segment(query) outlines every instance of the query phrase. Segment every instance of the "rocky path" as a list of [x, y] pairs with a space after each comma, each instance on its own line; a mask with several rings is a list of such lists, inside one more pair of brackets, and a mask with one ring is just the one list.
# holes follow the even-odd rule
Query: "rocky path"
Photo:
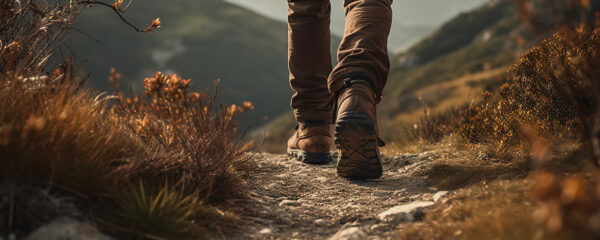
[[250, 166], [243, 176], [251, 190], [251, 200], [245, 212], [245, 225], [249, 226], [244, 235], [237, 237], [241, 239], [388, 239], [393, 237], [393, 230], [401, 228], [408, 223], [419, 220], [425, 213], [423, 209], [445, 199], [447, 192], [438, 190], [428, 185], [427, 177], [416, 173], [432, 164], [432, 154], [428, 152], [417, 155], [407, 155], [392, 157], [384, 157], [384, 174], [381, 179], [366, 181], [352, 181], [337, 177], [335, 163], [324, 165], [308, 165], [282, 155], [259, 154], [249, 162]]

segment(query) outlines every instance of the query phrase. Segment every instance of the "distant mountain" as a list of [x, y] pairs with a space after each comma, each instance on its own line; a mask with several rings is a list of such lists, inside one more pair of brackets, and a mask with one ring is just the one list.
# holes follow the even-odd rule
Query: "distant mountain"
[[[401, 128], [409, 124], [415, 123], [423, 113], [423, 103], [433, 112], [444, 112], [478, 100], [483, 90], [494, 90], [502, 83], [498, 79], [507, 77], [507, 68], [516, 62], [523, 52], [539, 44], [540, 40], [548, 37], [560, 24], [556, 23], [555, 9], [549, 8], [542, 2], [537, 2], [547, 8], [532, 6], [537, 12], [532, 15], [537, 17], [535, 30], [524, 21], [516, 4], [511, 0], [493, 0], [471, 11], [461, 14], [443, 25], [427, 37], [409, 49], [392, 57], [392, 69], [378, 113], [388, 140], [396, 135], [405, 134]], [[593, 21], [593, 14], [600, 9], [600, 1], [592, 1], [589, 9], [582, 12], [588, 19]]]
[[[531, 44], [518, 45], [518, 39], [531, 39], [531, 34], [523, 23], [516, 5], [510, 0], [495, 0], [487, 3], [469, 12], [463, 13], [444, 24], [430, 35], [407, 50], [392, 57], [392, 70], [384, 94], [384, 100], [380, 107], [380, 116], [385, 119], [392, 119], [398, 114], [420, 108], [421, 104], [416, 91], [423, 88], [462, 77], [466, 74], [475, 73], [506, 66], [515, 61], [521, 51], [528, 48]], [[446, 93], [438, 93], [439, 96]]]
[[430, 34], [435, 28], [427, 25], [415, 25], [399, 23], [395, 22], [392, 26], [391, 32], [388, 41], [388, 47], [391, 54], [395, 54], [402, 51], [406, 49], [428, 34]]
[[[395, 0], [392, 6], [394, 15], [394, 20], [391, 33], [389, 40], [389, 47], [392, 52], [396, 53], [401, 50], [405, 49], [420, 39], [428, 34], [438, 26], [462, 11], [468, 10], [487, 1], [488, 0], [454, 0], [450, 1], [430, 0]], [[242, 6], [274, 19], [282, 21], [286, 21], [287, 15], [287, 2], [278, 0], [226, 0]], [[332, 8], [331, 27], [333, 33], [339, 36], [343, 34], [345, 23], [343, 1], [331, 0]]]
[[[153, 18], [160, 17], [164, 25], [155, 33], [137, 33], [120, 21], [116, 15], [109, 9], [98, 6], [86, 9], [78, 19], [71, 38], [76, 59], [86, 59], [82, 64], [90, 74], [89, 84], [100, 90], [109, 90], [110, 86], [107, 80], [110, 67], [114, 67], [123, 74], [124, 85], [131, 84], [136, 89], [141, 89], [142, 80], [156, 71], [173, 72], [192, 79], [193, 87], [204, 88], [212, 85], [213, 80], [221, 78], [220, 100], [228, 104], [252, 101], [257, 108], [243, 117], [244, 126], [255, 126], [263, 124], [263, 118], [271, 118], [289, 110], [289, 100], [292, 94], [288, 83], [287, 56], [287, 26], [283, 22], [275, 21], [235, 5], [219, 0], [188, 1], [184, 0], [161, 1], [157, 0], [134, 1], [124, 15], [136, 25], [144, 28]], [[331, 46], [337, 46], [339, 39], [334, 38]]]

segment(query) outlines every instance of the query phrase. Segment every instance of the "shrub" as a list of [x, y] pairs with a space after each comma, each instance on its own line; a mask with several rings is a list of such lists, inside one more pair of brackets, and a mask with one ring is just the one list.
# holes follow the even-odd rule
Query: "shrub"
[[446, 112], [438, 113], [432, 113], [423, 101], [423, 115], [420, 117], [418, 122], [413, 124], [411, 128], [407, 129], [408, 134], [413, 140], [420, 141], [424, 141], [428, 143], [435, 143], [441, 141], [445, 137], [453, 133], [458, 129], [461, 118], [457, 111], [453, 109]]
[[594, 27], [583, 25], [573, 32], [564, 31], [557, 33], [551, 38], [543, 41], [540, 46], [529, 51], [509, 70], [510, 76], [499, 90], [495, 97], [490, 93], [484, 93], [484, 100], [480, 103], [469, 107], [463, 111], [463, 123], [460, 132], [466, 141], [472, 143], [499, 142], [500, 146], [509, 145], [520, 142], [523, 137], [521, 130], [523, 126], [533, 127], [537, 133], [548, 137], [553, 135], [572, 132], [571, 130], [580, 129], [581, 123], [590, 117], [595, 105], [594, 93], [595, 89], [590, 89], [590, 83], [600, 78], [600, 61], [598, 57], [600, 53], [600, 24], [596, 24]]
[[[69, 25], [84, 5], [79, 2], [49, 4], [42, 1], [1, 1], [0, 6], [0, 124], [0, 219], [1, 232], [15, 232], [19, 239], [39, 225], [60, 215], [67, 215], [87, 219], [94, 219], [106, 232], [130, 238], [207, 238], [208, 230], [231, 225], [228, 221], [234, 218], [213, 207], [240, 193], [231, 165], [242, 158], [246, 149], [238, 145], [239, 133], [234, 117], [254, 107], [248, 101], [241, 106], [223, 106], [215, 104], [215, 95], [207, 91], [189, 92], [190, 80], [174, 75], [157, 74], [144, 80], [145, 94], [141, 96], [132, 93], [128, 98], [118, 92], [113, 96], [99, 95], [84, 87], [75, 66], [67, 60], [49, 72], [48, 59], [55, 54]], [[73, 207], [65, 208], [48, 204], [39, 207], [39, 202], [69, 202]], [[113, 69], [110, 81], [117, 84], [120, 77]], [[52, 199], [42, 201], [39, 196]]]

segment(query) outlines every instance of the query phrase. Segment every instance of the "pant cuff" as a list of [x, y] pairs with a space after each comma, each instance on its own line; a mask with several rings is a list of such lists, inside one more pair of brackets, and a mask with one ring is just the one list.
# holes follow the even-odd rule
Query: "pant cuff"
[[373, 88], [373, 90], [376, 96], [376, 103], [379, 103], [381, 100], [382, 91], [377, 81], [379, 77], [361, 68], [355, 67], [349, 67], [335, 72], [330, 75], [328, 81], [328, 88], [331, 94], [335, 94], [341, 90], [345, 88], [345, 80], [365, 80], [370, 82]]

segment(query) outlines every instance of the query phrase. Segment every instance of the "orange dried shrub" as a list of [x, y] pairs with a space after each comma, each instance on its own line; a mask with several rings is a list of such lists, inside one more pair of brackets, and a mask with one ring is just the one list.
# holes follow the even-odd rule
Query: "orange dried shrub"
[[118, 121], [129, 127], [130, 131], [144, 141], [163, 148], [162, 155], [151, 154], [155, 157], [136, 162], [126, 167], [135, 171], [127, 170], [134, 175], [148, 176], [163, 173], [174, 182], [183, 179], [191, 189], [200, 189], [204, 192], [218, 196], [224, 196], [236, 186], [228, 185], [231, 181], [222, 181], [232, 177], [230, 166], [232, 162], [240, 159], [245, 151], [239, 145], [238, 129], [235, 119], [238, 115], [254, 108], [249, 102], [239, 107], [235, 105], [228, 107], [215, 104], [215, 96], [205, 91], [189, 91], [191, 79], [184, 79], [175, 74], [167, 75], [157, 72], [154, 76], [144, 79], [144, 95], [124, 97], [122, 93], [117, 94], [119, 98], [119, 104], [111, 110], [115, 116], [119, 116]]
[[600, 23], [593, 26], [582, 25], [573, 32], [566, 31], [557, 33], [551, 38], [543, 41], [541, 45], [529, 51], [513, 66], [509, 70], [510, 76], [496, 94], [484, 93], [483, 102], [469, 107], [463, 111], [463, 121], [460, 133], [467, 142], [474, 143], [498, 143], [502, 146], [510, 146], [520, 142], [524, 137], [521, 132], [523, 126], [533, 127], [538, 134], [548, 137], [562, 134], [575, 135], [582, 132], [583, 121], [590, 117], [598, 101], [595, 96], [593, 84], [585, 82], [600, 79], [600, 46]]
[[[0, 191], [13, 194], [15, 200], [27, 205], [29, 201], [40, 201], [28, 194], [39, 189], [49, 189], [59, 196], [67, 196], [78, 200], [91, 219], [97, 219], [106, 230], [121, 236], [139, 237], [136, 232], [166, 238], [200, 238], [208, 236], [210, 229], [229, 225], [234, 217], [211, 206], [233, 197], [239, 197], [241, 191], [231, 164], [244, 158], [244, 153], [252, 149], [240, 145], [235, 117], [252, 108], [252, 103], [246, 103], [241, 107], [222, 107], [214, 104], [214, 97], [204, 91], [188, 92], [189, 80], [183, 80], [176, 75], [158, 75], [159, 79], [148, 79], [147, 84], [157, 80], [165, 84], [148, 84], [159, 88], [146, 88], [148, 95], [125, 97], [96, 95], [78, 85], [78, 80], [69, 72], [58, 70], [50, 74], [21, 80], [8, 77], [0, 77], [0, 125]], [[58, 215], [76, 214], [49, 207], [43, 210], [32, 208], [32, 212], [20, 212], [15, 221], [29, 224], [28, 226], [16, 225], [8, 231], [21, 231], [26, 227], [39, 225]], [[142, 198], [165, 202], [159, 208], [147, 202], [137, 202]], [[1, 212], [10, 208], [4, 200], [0, 205]], [[129, 192], [144, 185], [145, 192]], [[58, 78], [52, 77], [59, 71]]]

